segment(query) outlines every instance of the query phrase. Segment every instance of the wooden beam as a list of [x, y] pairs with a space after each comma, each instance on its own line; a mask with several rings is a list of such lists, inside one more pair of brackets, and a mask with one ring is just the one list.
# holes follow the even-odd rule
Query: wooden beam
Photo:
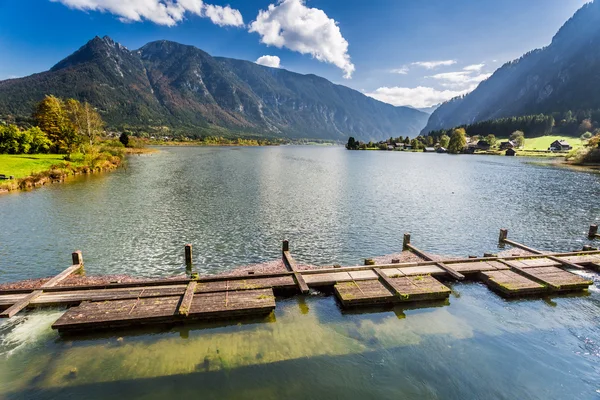
[[69, 267], [51, 279], [41, 286], [41, 289], [45, 289], [53, 287], [65, 279], [73, 273], [79, 270], [82, 266], [81, 264], [77, 264]]
[[600, 236], [598, 233], [598, 225], [592, 224], [594, 225], [590, 225], [588, 236], [589, 239], [600, 238]]
[[188, 267], [188, 268], [192, 266], [192, 244], [186, 244], [184, 249], [185, 261], [186, 267]]
[[189, 313], [197, 283], [196, 281], [191, 281], [188, 285], [180, 303], [177, 312], [179, 315], [183, 315], [187, 316]]
[[305, 294], [309, 293], [309, 289], [301, 273], [297, 269], [296, 262], [292, 257], [289, 251], [283, 251], [283, 260], [286, 267], [289, 271], [293, 272], [296, 282], [301, 293]]
[[409, 250], [408, 249], [408, 245], [410, 244], [410, 240], [411, 236], [410, 233], [405, 233], [403, 239], [403, 251]]
[[502, 244], [504, 243], [507, 238], [508, 232], [508, 230], [506, 229], [500, 229], [499, 239], [499, 243]]
[[[520, 248], [529, 252], [540, 255], [544, 255], [544, 253], [540, 251], [527, 246], [517, 242], [511, 240], [505, 239], [505, 243], [510, 245], [514, 247]], [[547, 255], [548, 259], [558, 262], [562, 265], [573, 268], [578, 269], [585, 269], [583, 266], [564, 260], [552, 255]]]
[[29, 305], [31, 301], [32, 301], [41, 295], [44, 292], [41, 290], [35, 290], [29, 294], [19, 301], [7, 309], [0, 313], [0, 318], [10, 318], [23, 309]]
[[379, 279], [384, 285], [384, 286], [394, 294], [394, 296], [399, 296], [400, 294], [396, 288], [394, 286], [389, 277], [385, 274], [378, 268], [373, 268], [373, 271], [378, 275]]
[[[464, 275], [456, 271], [444, 263], [442, 262], [437, 262], [434, 264], [444, 270], [454, 278], [460, 281], [465, 279]], [[406, 247], [419, 256], [429, 261], [435, 261], [431, 256], [410, 244], [409, 242]]]

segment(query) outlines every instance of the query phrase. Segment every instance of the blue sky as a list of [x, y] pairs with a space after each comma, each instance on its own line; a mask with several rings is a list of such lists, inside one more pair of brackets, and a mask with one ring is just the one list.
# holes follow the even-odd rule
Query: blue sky
[[107, 35], [130, 49], [137, 49], [149, 41], [166, 39], [196, 46], [214, 55], [251, 60], [301, 73], [312, 73], [353, 88], [392, 104], [426, 107], [473, 89], [477, 84], [505, 62], [517, 58], [527, 51], [547, 45], [560, 27], [586, 0], [347, 0], [232, 0], [228, 2], [217, 0], [79, 0], [0, 0], [0, 79], [24, 76], [47, 70], [93, 37]]

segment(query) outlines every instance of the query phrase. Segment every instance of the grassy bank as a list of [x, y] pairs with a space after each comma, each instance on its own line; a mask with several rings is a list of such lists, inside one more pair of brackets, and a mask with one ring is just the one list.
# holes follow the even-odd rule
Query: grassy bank
[[567, 140], [572, 147], [576, 149], [584, 146], [584, 143], [578, 138], [573, 137], [557, 136], [550, 135], [533, 138], [525, 138], [524, 149], [525, 151], [537, 150], [546, 151], [554, 141], [559, 140]]
[[14, 176], [14, 179], [0, 181], [0, 193], [17, 190], [23, 190], [42, 186], [48, 183], [61, 182], [70, 176], [93, 173], [115, 169], [121, 165], [125, 154], [124, 149], [112, 148], [93, 149], [87, 155], [77, 154], [69, 156], [54, 154], [14, 155], [0, 154], [0, 173], [9, 176]]
[[51, 154], [26, 154], [16, 155], [0, 154], [0, 173], [9, 176], [13, 176], [17, 179], [26, 177], [49, 169], [54, 165], [61, 164], [64, 160], [65, 155]]

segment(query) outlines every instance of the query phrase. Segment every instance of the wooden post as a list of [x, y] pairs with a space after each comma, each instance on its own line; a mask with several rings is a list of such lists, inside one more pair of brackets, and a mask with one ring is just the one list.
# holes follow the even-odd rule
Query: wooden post
[[79, 250], [72, 253], [72, 265], [83, 265], [83, 261], [82, 252]]
[[282, 245], [282, 251], [284, 252], [289, 251], [289, 241], [287, 240], [283, 240]]
[[408, 246], [410, 243], [410, 233], [406, 233], [404, 234], [403, 243], [403, 251], [404, 251], [408, 250]]
[[192, 263], [192, 245], [190, 244], [186, 244], [185, 247], [185, 260], [186, 266], [191, 267]]
[[593, 224], [593, 225], [590, 226], [589, 231], [588, 237], [589, 239], [593, 239], [597, 236], [598, 232], [598, 225]]
[[507, 238], [508, 232], [508, 230], [506, 229], [500, 229], [499, 239], [499, 243], [502, 244], [504, 243]]

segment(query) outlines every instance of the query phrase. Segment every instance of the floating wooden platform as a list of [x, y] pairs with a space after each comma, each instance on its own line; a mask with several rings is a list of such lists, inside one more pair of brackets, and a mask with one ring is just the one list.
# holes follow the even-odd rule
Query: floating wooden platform
[[[60, 332], [71, 332], [187, 322], [202, 319], [234, 319], [270, 313], [276, 306], [274, 294], [293, 292], [307, 294], [311, 289], [332, 288], [342, 307], [348, 307], [428, 301], [448, 298], [452, 291], [441, 281], [470, 279], [483, 281], [492, 289], [503, 296], [512, 297], [585, 290], [593, 282], [568, 271], [572, 269], [600, 268], [600, 250], [591, 250], [568, 253], [544, 253], [508, 239], [504, 229], [500, 236], [500, 242], [526, 250], [532, 254], [518, 256], [453, 259], [438, 259], [410, 244], [410, 235], [405, 234], [403, 247], [420, 257], [424, 261], [377, 265], [354, 266], [306, 270], [299, 270], [286, 240], [283, 245], [282, 260], [286, 270], [278, 273], [167, 279], [135, 282], [80, 286], [59, 286], [67, 277], [83, 268], [81, 252], [73, 253], [73, 265], [41, 286], [28, 290], [0, 290], [0, 317], [9, 318], [25, 308], [44, 306], [73, 306], [52, 326]], [[186, 245], [186, 264], [191, 264], [191, 245]]]
[[434, 278], [428, 275], [401, 276], [395, 275], [379, 280], [365, 280], [345, 282], [341, 282], [334, 285], [334, 290], [337, 297], [344, 307], [363, 305], [386, 304], [444, 299], [449, 297], [451, 290]]
[[179, 310], [183, 302], [181, 296], [175, 296], [106, 301], [84, 302], [79, 306], [71, 308], [53, 324], [52, 328], [62, 332], [118, 328], [145, 325], [150, 324], [154, 325], [159, 324], [184, 322], [205, 319], [221, 319], [252, 315], [252, 316], [268, 314], [275, 308], [275, 299], [272, 289], [260, 289], [240, 291], [195, 294], [189, 303], [185, 307], [184, 313]]

